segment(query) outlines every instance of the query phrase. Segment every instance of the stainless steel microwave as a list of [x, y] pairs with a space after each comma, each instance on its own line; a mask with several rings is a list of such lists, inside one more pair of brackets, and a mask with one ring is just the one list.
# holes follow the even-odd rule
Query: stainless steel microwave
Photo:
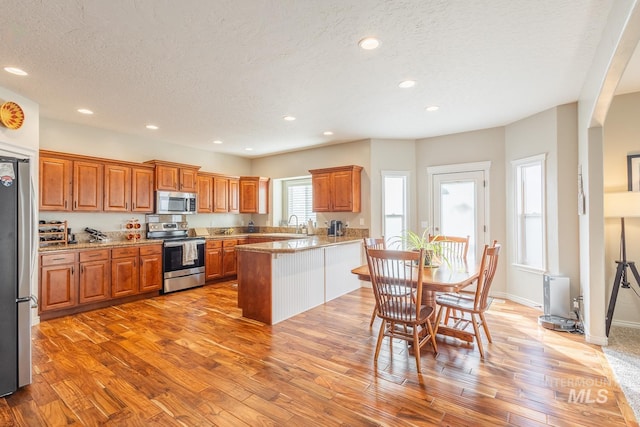
[[177, 192], [165, 191], [156, 191], [156, 214], [195, 214], [197, 210], [197, 197], [196, 193]]

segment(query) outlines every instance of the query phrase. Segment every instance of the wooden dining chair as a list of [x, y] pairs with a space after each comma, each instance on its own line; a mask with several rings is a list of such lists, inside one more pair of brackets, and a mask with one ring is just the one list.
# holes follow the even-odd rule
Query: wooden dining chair
[[[372, 249], [386, 249], [386, 242], [383, 236], [379, 237], [380, 238], [366, 237], [364, 239], [364, 247]], [[377, 313], [377, 303], [373, 309], [370, 320], [370, 327], [372, 327], [376, 317]]]
[[447, 259], [452, 261], [459, 260], [463, 260], [467, 258], [470, 236], [463, 237], [439, 235], [429, 235], [429, 242], [437, 242], [441, 248], [441, 254]]
[[[489, 295], [490, 288], [496, 271], [501, 245], [494, 242], [493, 246], [485, 245], [480, 265], [475, 294], [457, 294], [451, 293], [441, 294], [436, 297], [436, 302], [439, 307], [436, 322], [436, 334], [444, 311], [453, 311], [449, 318], [445, 318], [443, 325], [454, 329], [463, 330], [467, 328], [470, 323], [473, 327], [475, 339], [481, 356], [484, 360], [485, 355], [480, 334], [480, 326], [482, 326], [489, 343], [493, 342], [484, 314], [490, 306], [492, 299]], [[454, 321], [450, 326], [449, 321]]]
[[430, 319], [435, 315], [434, 307], [421, 305], [423, 288], [422, 267], [424, 260], [424, 250], [416, 251], [402, 251], [366, 248], [367, 260], [377, 306], [376, 315], [382, 319], [377, 341], [374, 359], [376, 365], [383, 338], [388, 337], [391, 346], [393, 339], [401, 339], [413, 344], [413, 348], [418, 373], [421, 369], [420, 360], [420, 349], [426, 342], [431, 342], [434, 349], [434, 354], [437, 354], [437, 346], [432, 324]]

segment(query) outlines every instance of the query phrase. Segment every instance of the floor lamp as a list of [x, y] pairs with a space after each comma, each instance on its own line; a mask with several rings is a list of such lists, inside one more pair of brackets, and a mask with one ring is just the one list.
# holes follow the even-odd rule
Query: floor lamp
[[626, 251], [625, 226], [625, 218], [634, 217], [640, 217], [640, 192], [625, 191], [627, 192], [604, 193], [604, 216], [620, 218], [621, 224], [620, 247], [620, 260], [615, 261], [617, 265], [615, 279], [612, 289], [606, 319], [606, 334], [608, 338], [618, 293], [620, 288], [631, 288], [630, 284], [628, 280], [628, 270], [631, 270], [637, 284], [640, 285], [640, 276], [634, 262], [627, 260]]

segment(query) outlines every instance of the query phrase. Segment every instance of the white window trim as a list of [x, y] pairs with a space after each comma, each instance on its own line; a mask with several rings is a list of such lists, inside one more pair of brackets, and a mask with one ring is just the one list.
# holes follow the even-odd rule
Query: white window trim
[[[404, 223], [403, 225], [405, 230], [409, 228], [411, 219], [410, 217], [411, 207], [410, 194], [411, 171], [383, 170], [381, 172], [381, 183], [382, 189], [384, 189], [385, 177], [401, 177], [405, 179], [405, 192], [404, 199], [405, 203], [404, 210]], [[385, 199], [386, 195], [384, 191], [382, 191], [381, 210], [381, 221], [382, 223], [380, 228], [386, 240], [392, 236], [387, 236], [385, 228], [385, 222], [386, 215], [385, 211], [386, 201]]]
[[[512, 266], [524, 271], [535, 273], [546, 273], [547, 269], [547, 233], [546, 194], [546, 163], [547, 153], [535, 155], [511, 161], [513, 182], [513, 205], [512, 209], [513, 217], [513, 230], [514, 242], [512, 254], [513, 259]], [[519, 235], [518, 230], [519, 225], [518, 216], [518, 190], [517, 185], [521, 185], [516, 180], [518, 175], [517, 168], [524, 165], [536, 163], [541, 162], [542, 180], [542, 199], [541, 203], [542, 219], [542, 268], [533, 267], [525, 264], [518, 263], [518, 247], [519, 243], [518, 238]]]

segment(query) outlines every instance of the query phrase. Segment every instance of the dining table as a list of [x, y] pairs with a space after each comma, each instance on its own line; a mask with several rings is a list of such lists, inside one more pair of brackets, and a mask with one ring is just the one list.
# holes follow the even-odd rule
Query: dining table
[[[425, 266], [421, 268], [422, 272], [423, 289], [422, 296], [422, 304], [431, 307], [436, 311], [436, 294], [446, 292], [459, 292], [476, 282], [479, 275], [479, 261], [459, 259], [461, 260], [450, 260], [436, 267]], [[438, 334], [453, 336], [468, 342], [472, 342], [474, 337], [473, 332], [462, 331], [442, 325], [438, 325]], [[360, 280], [371, 282], [371, 275], [367, 264], [352, 269], [351, 273], [357, 275]]]

